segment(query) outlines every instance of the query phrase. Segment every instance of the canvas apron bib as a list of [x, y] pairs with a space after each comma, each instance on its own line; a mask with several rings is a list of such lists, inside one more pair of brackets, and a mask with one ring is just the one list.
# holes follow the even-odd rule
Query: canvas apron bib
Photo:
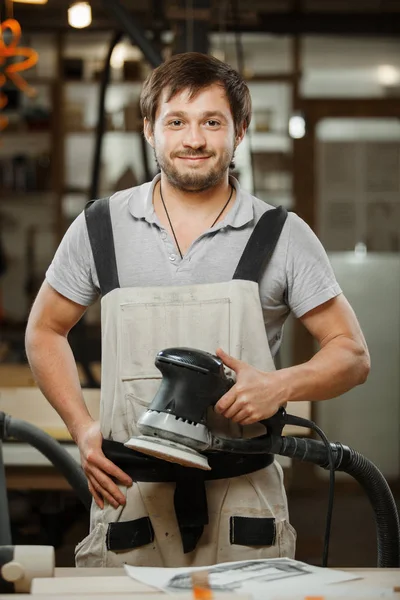
[[[257, 282], [243, 280], [238, 266], [239, 278], [223, 283], [189, 286], [142, 288], [116, 288], [102, 297], [102, 363], [101, 430], [104, 438], [123, 443], [139, 433], [136, 423], [156, 394], [162, 376], [154, 364], [155, 356], [161, 349], [178, 346], [192, 347], [214, 353], [217, 347], [263, 371], [270, 371], [275, 369], [266, 336]], [[208, 522], [194, 550], [184, 554], [181, 535], [174, 508], [175, 483], [135, 481], [130, 488], [120, 486], [127, 499], [126, 504], [116, 509], [106, 503], [103, 510], [92, 504], [90, 534], [76, 547], [76, 566], [115, 567], [125, 564], [148, 566], [198, 566], [245, 559], [294, 556], [296, 535], [288, 520], [287, 504], [281, 467], [274, 461], [269, 467], [239, 476], [205, 482], [208, 510]], [[266, 432], [260, 424], [242, 427], [210, 410], [208, 424], [212, 431], [226, 437], [251, 437]]]

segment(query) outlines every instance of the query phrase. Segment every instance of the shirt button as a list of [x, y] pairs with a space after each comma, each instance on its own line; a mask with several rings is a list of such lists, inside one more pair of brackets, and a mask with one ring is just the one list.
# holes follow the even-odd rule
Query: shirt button
[[173, 262], [174, 260], [175, 262], [176, 256], [173, 254], [172, 254], [169, 256], [169, 260]]
[[167, 237], [167, 234], [165, 231], [161, 233], [161, 237], [164, 241]]

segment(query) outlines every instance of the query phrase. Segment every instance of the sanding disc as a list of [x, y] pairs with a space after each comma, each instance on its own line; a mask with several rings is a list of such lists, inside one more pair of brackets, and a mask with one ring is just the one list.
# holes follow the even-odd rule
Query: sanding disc
[[188, 467], [193, 467], [205, 470], [211, 470], [206, 457], [195, 450], [184, 445], [169, 440], [156, 438], [149, 436], [133, 437], [123, 445], [129, 448], [170, 462], [175, 463]]

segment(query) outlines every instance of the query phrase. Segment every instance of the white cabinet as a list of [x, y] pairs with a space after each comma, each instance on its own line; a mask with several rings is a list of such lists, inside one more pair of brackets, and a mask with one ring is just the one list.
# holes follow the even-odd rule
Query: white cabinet
[[342, 288], [358, 317], [370, 350], [372, 366], [370, 376], [365, 384], [357, 387], [339, 398], [315, 404], [316, 421], [331, 441], [340, 441], [360, 452], [375, 463], [387, 478], [394, 479], [400, 475], [400, 254], [369, 254], [362, 256], [349, 252], [330, 254], [330, 258], [338, 280]]

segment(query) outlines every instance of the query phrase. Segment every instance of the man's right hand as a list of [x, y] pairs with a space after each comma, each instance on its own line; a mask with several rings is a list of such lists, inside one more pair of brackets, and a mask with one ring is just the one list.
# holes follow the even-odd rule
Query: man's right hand
[[115, 478], [123, 485], [128, 487], [132, 485], [132, 479], [112, 462], [106, 458], [102, 450], [102, 436], [98, 422], [92, 421], [89, 425], [84, 425], [76, 432], [75, 439], [80, 451], [82, 467], [88, 479], [88, 487], [97, 505], [103, 510], [105, 500], [115, 508], [120, 505], [124, 505], [126, 501], [125, 497], [111, 477]]

